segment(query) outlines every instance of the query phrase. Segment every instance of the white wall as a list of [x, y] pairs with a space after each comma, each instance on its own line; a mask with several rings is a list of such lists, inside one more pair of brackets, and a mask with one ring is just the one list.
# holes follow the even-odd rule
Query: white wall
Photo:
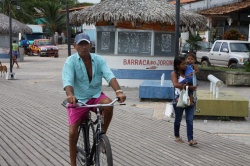
[[221, 6], [234, 3], [237, 2], [241, 2], [241, 0], [202, 0], [204, 1], [200, 1], [187, 4], [183, 4], [182, 7], [187, 10], [194, 11], [198, 11], [207, 9], [219, 6]]

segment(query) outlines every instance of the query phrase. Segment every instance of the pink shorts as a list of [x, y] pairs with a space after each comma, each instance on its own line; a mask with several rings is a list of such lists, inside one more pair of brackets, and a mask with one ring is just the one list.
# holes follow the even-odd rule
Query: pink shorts
[[[88, 112], [90, 109], [95, 112], [96, 112], [96, 108], [67, 108], [68, 116], [68, 121], [69, 125], [71, 125], [75, 123], [80, 119], [84, 120], [84, 119], [88, 117]], [[100, 98], [92, 98], [87, 101], [86, 104], [92, 105], [93, 104], [98, 104], [100, 101], [101, 100], [105, 98], [108, 98], [102, 91], [101, 94], [99, 97]]]

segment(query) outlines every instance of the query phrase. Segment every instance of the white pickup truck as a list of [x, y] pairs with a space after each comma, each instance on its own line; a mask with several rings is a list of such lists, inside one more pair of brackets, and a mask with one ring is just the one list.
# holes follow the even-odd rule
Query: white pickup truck
[[233, 40], [218, 40], [216, 41], [215, 41], [210, 51], [210, 52], [201, 51], [197, 51], [196, 55], [197, 57], [197, 62], [204, 66], [208, 66], [211, 65], [216, 66], [220, 66], [232, 68], [235, 68], [243, 66], [244, 62], [248, 61], [250, 56], [250, 42], [245, 41]]

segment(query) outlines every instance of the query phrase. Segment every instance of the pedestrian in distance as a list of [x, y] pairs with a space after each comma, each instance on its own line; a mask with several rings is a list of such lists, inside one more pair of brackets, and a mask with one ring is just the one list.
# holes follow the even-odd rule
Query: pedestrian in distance
[[24, 54], [27, 55], [28, 55], [29, 51], [29, 41], [23, 37], [22, 36], [21, 45], [24, 49]]
[[19, 51], [19, 47], [16, 41], [15, 39], [12, 44], [12, 54], [13, 68], [15, 63], [17, 65], [17, 69], [20, 68], [18, 62], [17, 63], [17, 58]]
[[192, 146], [197, 144], [197, 140], [196, 142], [193, 138], [193, 125], [194, 109], [194, 105], [187, 106], [183, 108], [181, 107], [177, 107], [177, 103], [179, 99], [180, 93], [180, 92], [182, 89], [186, 89], [186, 86], [188, 86], [188, 89], [193, 91], [196, 90], [196, 86], [189, 86], [185, 83], [181, 83], [185, 78], [185, 71], [187, 67], [186, 64], [185, 58], [183, 57], [176, 57], [174, 60], [174, 71], [172, 71], [171, 75], [171, 79], [174, 87], [175, 89], [175, 98], [173, 101], [173, 106], [175, 113], [174, 127], [174, 131], [175, 141], [181, 143], [183, 143], [182, 137], [180, 135], [180, 126], [184, 110], [185, 110], [186, 125], [187, 133], [188, 145]]
[[[72, 55], [68, 57], [63, 67], [62, 74], [63, 87], [66, 92], [67, 101], [75, 106], [77, 105], [76, 98], [87, 103], [85, 104], [104, 104], [109, 103], [113, 101], [102, 92], [102, 79], [104, 78], [109, 84], [113, 89], [116, 96], [121, 100], [118, 102], [123, 102], [126, 100], [126, 96], [121, 89], [114, 75], [110, 69], [107, 65], [105, 59], [101, 56], [90, 52], [92, 45], [90, 41], [90, 38], [87, 34], [81, 33], [75, 36], [74, 43], [74, 47], [77, 52]], [[71, 108], [72, 109], [67, 109], [68, 113], [69, 133], [69, 146], [71, 166], [76, 166], [76, 147], [78, 135], [78, 128], [83, 120], [87, 117], [89, 108], [84, 108], [80, 111], [76, 109], [75, 110]], [[106, 133], [109, 125], [111, 121], [113, 113], [113, 107], [101, 107], [102, 112], [102, 116], [104, 116], [104, 123], [102, 127], [104, 133]]]

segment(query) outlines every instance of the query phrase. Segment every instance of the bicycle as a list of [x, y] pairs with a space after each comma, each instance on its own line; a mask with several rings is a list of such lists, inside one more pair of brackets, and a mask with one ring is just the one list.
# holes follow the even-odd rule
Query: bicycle
[[[78, 131], [77, 152], [77, 166], [88, 166], [92, 165], [99, 166], [105, 165], [109, 166], [113, 166], [112, 150], [111, 147], [109, 140], [107, 136], [102, 130], [103, 117], [101, 115], [100, 107], [110, 106], [114, 106], [114, 104], [120, 99], [116, 98], [111, 103], [105, 104], [101, 104], [89, 105], [79, 100], [77, 100], [77, 104], [78, 104], [80, 108], [84, 108], [88, 107], [93, 108], [97, 108], [96, 111], [96, 121], [92, 120], [91, 111], [88, 112], [88, 116], [79, 127]], [[63, 106], [67, 108], [68, 104], [66, 100], [62, 103]], [[120, 103], [120, 105], [125, 105], [124, 103]], [[96, 125], [96, 130], [94, 126], [94, 125]]]

